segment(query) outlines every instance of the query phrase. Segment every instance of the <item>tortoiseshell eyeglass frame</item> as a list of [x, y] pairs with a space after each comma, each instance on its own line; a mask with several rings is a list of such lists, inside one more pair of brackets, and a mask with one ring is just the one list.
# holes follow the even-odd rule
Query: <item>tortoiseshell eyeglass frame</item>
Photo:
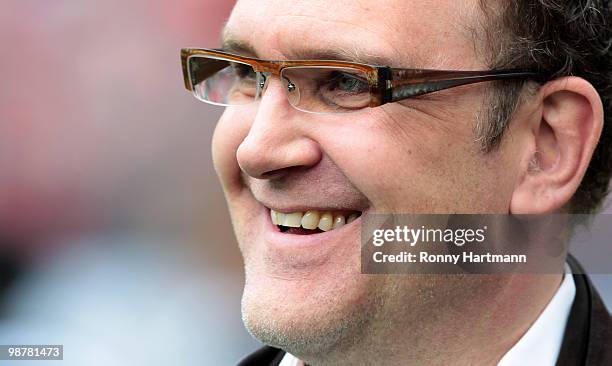
[[498, 80], [531, 79], [542, 83], [545, 79], [542, 73], [521, 69], [512, 69], [472, 71], [393, 68], [386, 66], [379, 66], [346, 61], [324, 60], [266, 60], [238, 55], [215, 49], [183, 48], [181, 52], [182, 67], [185, 86], [187, 90], [192, 91], [194, 86], [203, 80], [192, 80], [189, 70], [189, 58], [195, 56], [209, 56], [213, 58], [239, 62], [250, 65], [257, 72], [268, 72], [279, 77], [281, 69], [289, 67], [306, 67], [310, 66], [323, 67], [339, 67], [357, 70], [364, 73], [367, 77], [371, 96], [369, 107], [373, 107], [451, 88], [469, 84]]

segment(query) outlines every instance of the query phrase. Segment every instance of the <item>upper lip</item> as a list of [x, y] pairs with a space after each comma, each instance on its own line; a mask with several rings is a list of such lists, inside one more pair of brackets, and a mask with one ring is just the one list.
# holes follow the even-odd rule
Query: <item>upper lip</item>
[[327, 212], [338, 211], [351, 211], [362, 212], [366, 209], [365, 207], [349, 206], [329, 206], [331, 205], [323, 206], [317, 206], [297, 204], [293, 205], [277, 205], [267, 202], [259, 202], [264, 206], [275, 211], [284, 213], [299, 212], [303, 212], [311, 210], [314, 210], [322, 212], [329, 211]]

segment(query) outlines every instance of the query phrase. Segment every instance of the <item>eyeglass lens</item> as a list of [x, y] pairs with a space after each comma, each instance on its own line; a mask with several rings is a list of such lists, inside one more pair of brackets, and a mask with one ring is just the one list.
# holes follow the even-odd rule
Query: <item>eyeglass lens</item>
[[[370, 93], [366, 75], [361, 70], [339, 67], [329, 67], [301, 66], [285, 68], [281, 70], [280, 78], [290, 104], [301, 111], [323, 113], [340, 113], [353, 111], [367, 107], [370, 102]], [[250, 65], [238, 62], [207, 57], [198, 56], [189, 58], [189, 70], [193, 92], [198, 99], [211, 103], [229, 106], [247, 104], [258, 99], [264, 89], [269, 74], [256, 72]]]

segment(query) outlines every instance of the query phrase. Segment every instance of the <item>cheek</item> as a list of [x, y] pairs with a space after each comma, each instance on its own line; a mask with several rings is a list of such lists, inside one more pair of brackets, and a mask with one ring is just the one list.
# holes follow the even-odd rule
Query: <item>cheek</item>
[[215, 170], [225, 191], [229, 192], [241, 186], [240, 169], [236, 157], [236, 152], [239, 146], [247, 135], [251, 124], [246, 116], [250, 115], [242, 108], [234, 107], [236, 108], [227, 108], [218, 122], [213, 135], [212, 144], [212, 154]]
[[325, 134], [335, 136], [324, 144], [330, 156], [355, 187], [367, 197], [374, 210], [382, 212], [476, 212], [485, 210], [503, 211], [506, 197], [501, 196], [491, 197], [491, 187], [500, 186], [499, 180], [503, 178], [498, 165], [489, 162], [500, 158], [492, 154], [485, 156], [478, 151], [470, 126], [462, 126], [455, 122], [455, 131], [448, 127], [451, 122], [405, 116], [391, 119], [387, 116], [372, 115], [353, 120], [350, 126], [338, 124], [336, 134]]
[[328, 155], [356, 188], [365, 195], [375, 208], [382, 211], [389, 210], [401, 202], [415, 203], [414, 198], [410, 193], [415, 191], [423, 181], [417, 172], [423, 165], [425, 159], [430, 161], [436, 147], [441, 144], [440, 137], [445, 134], [431, 128], [427, 129], [423, 128], [424, 122], [405, 114], [386, 112], [384, 108], [376, 108], [366, 114], [353, 116], [349, 124], [345, 119], [331, 124], [332, 131], [330, 131], [330, 124], [326, 124], [326, 130], [318, 136]]
[[372, 209], [386, 211], [398, 192], [396, 187], [401, 179], [409, 174], [411, 170], [411, 156], [407, 152], [415, 143], [409, 139], [400, 143], [393, 137], [393, 133], [382, 123], [380, 114], [373, 110], [369, 113], [361, 115], [352, 115], [350, 120], [343, 116], [335, 120], [329, 120], [322, 124], [315, 137], [333, 162], [355, 188], [365, 196], [370, 203]]

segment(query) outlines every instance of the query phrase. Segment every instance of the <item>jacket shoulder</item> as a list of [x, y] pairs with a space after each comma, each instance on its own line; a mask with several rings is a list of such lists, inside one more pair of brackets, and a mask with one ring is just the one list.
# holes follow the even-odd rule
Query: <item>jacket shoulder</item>
[[567, 323], [563, 341], [558, 360], [557, 366], [566, 366], [582, 365], [589, 366], [612, 365], [612, 319], [600, 296], [582, 267], [574, 257], [570, 256], [566, 259], [572, 269], [574, 281], [576, 286], [576, 294]]

